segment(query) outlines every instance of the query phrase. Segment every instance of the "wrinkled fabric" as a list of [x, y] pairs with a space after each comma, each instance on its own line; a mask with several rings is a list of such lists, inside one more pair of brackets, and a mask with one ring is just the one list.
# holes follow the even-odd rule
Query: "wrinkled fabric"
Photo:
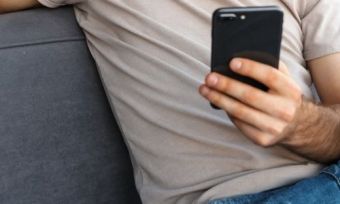
[[299, 204], [303, 203], [314, 204], [335, 204], [340, 203], [340, 181], [339, 183], [340, 175], [340, 162], [323, 169], [320, 174], [314, 177], [303, 180], [296, 183], [292, 185], [286, 186], [271, 190], [259, 193], [247, 195], [238, 196], [227, 198], [217, 199], [209, 202], [209, 204]]
[[118, 118], [128, 147], [132, 156], [137, 188], [145, 204], [172, 204], [205, 203], [210, 199], [258, 192], [289, 184], [316, 174], [323, 167], [280, 147], [264, 148], [257, 146], [247, 139], [232, 123], [224, 112], [213, 110], [205, 99], [198, 92], [198, 88], [204, 81], [205, 76], [210, 72], [211, 34], [211, 17], [214, 10], [220, 7], [277, 5], [285, 12], [285, 18], [281, 59], [288, 66], [292, 76], [304, 93], [305, 98], [313, 100], [311, 76], [306, 68], [305, 60], [330, 54], [340, 50], [339, 26], [334, 26], [334, 22], [340, 22], [339, 0], [169, 0], [87, 0], [82, 1], [66, 0], [40, 0], [43, 4], [53, 7], [70, 3], [74, 3], [78, 21], [85, 33], [91, 52], [95, 59], [113, 109]]

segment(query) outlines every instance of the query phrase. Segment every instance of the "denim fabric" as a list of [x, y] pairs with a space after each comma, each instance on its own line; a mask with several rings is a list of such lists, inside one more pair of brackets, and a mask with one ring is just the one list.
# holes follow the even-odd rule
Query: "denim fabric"
[[259, 193], [246, 195], [236, 196], [232, 197], [213, 200], [208, 203], [211, 204], [300, 204], [304, 203], [313, 204], [340, 204], [340, 161], [322, 170], [319, 175], [314, 177], [302, 180], [294, 184]]

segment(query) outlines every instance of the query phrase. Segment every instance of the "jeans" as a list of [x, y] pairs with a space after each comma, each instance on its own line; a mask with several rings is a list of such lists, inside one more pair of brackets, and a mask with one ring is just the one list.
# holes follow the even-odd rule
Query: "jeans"
[[236, 196], [227, 198], [223, 198], [210, 201], [209, 204], [340, 204], [340, 160], [339, 162], [328, 167], [322, 170], [317, 176], [310, 178], [302, 180], [294, 184], [258, 193], [253, 194]]

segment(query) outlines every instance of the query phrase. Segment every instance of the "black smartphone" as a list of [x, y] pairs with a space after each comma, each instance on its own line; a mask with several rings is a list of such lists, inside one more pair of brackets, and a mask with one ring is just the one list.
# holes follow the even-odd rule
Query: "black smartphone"
[[[256, 87], [267, 92], [268, 89], [265, 85], [252, 79], [237, 74], [230, 69], [229, 65], [231, 60], [236, 57], [246, 58], [269, 65], [275, 68], [279, 67], [282, 34], [284, 14], [280, 8], [276, 6], [269, 6], [265, 7], [244, 7], [222, 8], [216, 10], [213, 15], [212, 42], [211, 72], [216, 72]], [[211, 106], [217, 109], [219, 109], [213, 105]]]

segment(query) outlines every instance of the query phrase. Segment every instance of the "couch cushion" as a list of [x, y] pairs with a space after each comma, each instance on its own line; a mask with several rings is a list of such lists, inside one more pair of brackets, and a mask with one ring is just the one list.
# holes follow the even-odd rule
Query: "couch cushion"
[[1, 15], [0, 25], [1, 31], [0, 45], [0, 49], [2, 48], [29, 45], [38, 43], [42, 44], [43, 43], [65, 41], [76, 40], [84, 38], [80, 29], [76, 26], [76, 21], [74, 17], [74, 14], [71, 8], [65, 9], [40, 9], [27, 11], [16, 13]]
[[39, 9], [0, 16], [0, 151], [0, 203], [12, 204], [37, 203], [41, 204], [58, 203], [86, 204], [109, 203], [141, 203], [135, 189], [130, 159], [119, 130], [111, 111], [93, 61], [86, 46], [83, 35], [77, 26], [71, 8], [62, 8], [57, 10]]

